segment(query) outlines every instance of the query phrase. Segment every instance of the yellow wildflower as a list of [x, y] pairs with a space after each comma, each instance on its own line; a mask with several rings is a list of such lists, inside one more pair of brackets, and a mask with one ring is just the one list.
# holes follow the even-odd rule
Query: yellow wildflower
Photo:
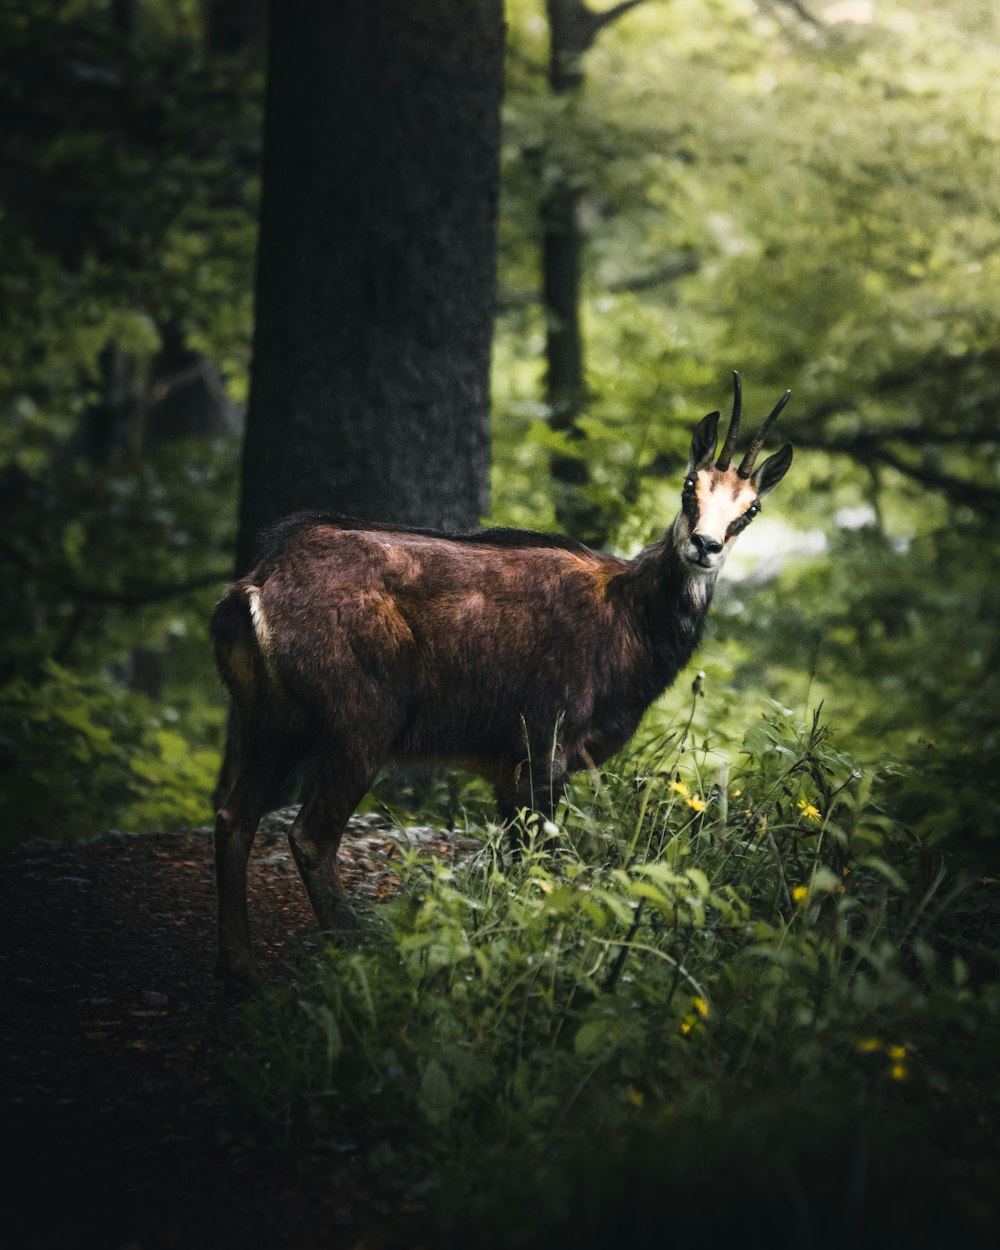
[[907, 1054], [907, 1047], [904, 1045], [895, 1045], [887, 1047], [887, 1054], [890, 1059], [898, 1063], [905, 1059]]
[[676, 793], [686, 797], [690, 794], [689, 788], [681, 781], [675, 779], [668, 782], [668, 788]]
[[906, 1079], [908, 1074], [906, 1066], [901, 1063], [896, 1063], [891, 1066], [890, 1071], [890, 1075], [893, 1080], [901, 1081]]
[[797, 904], [802, 903], [808, 899], [809, 891], [806, 885], [801, 884], [794, 887], [792, 891], [792, 899]]
[[644, 1092], [634, 1088], [629, 1089], [628, 1098], [629, 1103], [637, 1108], [641, 1108], [644, 1104]]
[[742, 789], [734, 789], [731, 793], [731, 797], [736, 798], [740, 797], [742, 794]]
[[692, 1026], [692, 1021], [686, 1018], [680, 1025], [680, 1032], [685, 1035], [691, 1032]]
[[798, 799], [798, 807], [803, 817], [814, 822], [819, 822], [821, 818], [820, 810], [814, 805], [808, 802], [804, 799]]
[[707, 1018], [710, 1013], [710, 1008], [708, 1003], [702, 996], [697, 996], [692, 999], [692, 1004], [699, 1015], [703, 1018]]
[[697, 796], [693, 796], [686, 799], [686, 804], [696, 812], [703, 812], [706, 810], [707, 806], [706, 802], [701, 798]]
[[883, 1044], [880, 1039], [873, 1037], [860, 1039], [856, 1042], [855, 1046], [858, 1051], [862, 1053], [870, 1053], [881, 1049]]

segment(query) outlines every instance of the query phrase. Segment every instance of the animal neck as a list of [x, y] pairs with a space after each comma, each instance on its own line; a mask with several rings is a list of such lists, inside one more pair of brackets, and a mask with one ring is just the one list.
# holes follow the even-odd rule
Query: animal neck
[[638, 626], [654, 660], [653, 677], [657, 695], [669, 685], [688, 662], [701, 639], [717, 576], [716, 572], [695, 573], [677, 551], [673, 526], [662, 539], [641, 553], [632, 563], [632, 586]]

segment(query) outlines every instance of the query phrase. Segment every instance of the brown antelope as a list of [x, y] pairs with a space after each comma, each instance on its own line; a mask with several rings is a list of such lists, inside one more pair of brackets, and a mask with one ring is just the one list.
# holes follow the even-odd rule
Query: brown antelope
[[250, 940], [246, 892], [247, 859], [259, 819], [292, 766], [309, 757], [315, 762], [315, 782], [288, 836], [321, 930], [351, 925], [335, 859], [346, 822], [380, 769], [390, 761], [434, 758], [471, 767], [492, 781], [500, 814], [509, 823], [522, 808], [552, 814], [570, 772], [605, 761], [629, 741], [649, 705], [674, 681], [700, 640], [717, 575], [735, 539], [760, 510], [760, 500], [783, 478], [793, 458], [790, 444], [753, 469], [768, 430], [790, 397], [785, 393], [735, 468], [731, 464], [742, 415], [740, 379], [734, 373], [734, 403], [726, 439], [715, 461], [719, 412], [706, 416], [694, 430], [680, 510], [666, 535], [630, 561], [599, 553], [565, 537], [506, 529], [448, 533], [370, 523], [334, 515], [296, 515], [281, 522], [265, 536], [263, 557], [218, 603], [211, 625], [216, 657], [235, 711], [237, 764], [233, 789], [217, 816], [215, 842], [219, 911], [219, 973], [231, 989], [258, 984]]

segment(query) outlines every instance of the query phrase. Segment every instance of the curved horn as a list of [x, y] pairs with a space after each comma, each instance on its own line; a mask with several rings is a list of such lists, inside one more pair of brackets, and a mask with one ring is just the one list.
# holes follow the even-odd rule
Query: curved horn
[[732, 413], [725, 441], [717, 461], [717, 469], [724, 470], [729, 468], [739, 431], [740, 425], [742, 405], [742, 395], [741, 380], [738, 372], [733, 370], [734, 396]]
[[792, 392], [788, 390], [765, 420], [749, 446], [737, 471], [738, 475], [743, 478], [749, 477], [754, 465], [756, 458], [764, 444], [768, 431], [787, 403]]

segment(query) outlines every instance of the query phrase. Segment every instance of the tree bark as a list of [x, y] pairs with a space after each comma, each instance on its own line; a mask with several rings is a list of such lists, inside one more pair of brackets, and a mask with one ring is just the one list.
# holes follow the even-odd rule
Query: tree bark
[[247, 570], [259, 530], [287, 512], [305, 509], [334, 510], [378, 520], [452, 528], [476, 524], [488, 507], [488, 383], [494, 300], [503, 32], [501, 0], [287, 0], [270, 6], [270, 36], [253, 372], [248, 411], [237, 566]]
[[[545, 399], [550, 427], [575, 440], [582, 437], [576, 423], [585, 406], [584, 353], [580, 315], [583, 240], [579, 220], [580, 191], [571, 172], [559, 169], [552, 173], [540, 203], [542, 290], [546, 327]], [[576, 91], [582, 83], [582, 54], [589, 43], [588, 26], [589, 9], [579, 0], [547, 0], [546, 7], [550, 31], [549, 88], [557, 96]], [[601, 545], [606, 538], [599, 511], [591, 507], [579, 490], [590, 480], [586, 460], [556, 452], [550, 462], [555, 516], [562, 530], [593, 545]]]
[[[577, 423], [586, 405], [583, 340], [580, 313], [583, 240], [578, 217], [580, 193], [569, 177], [558, 176], [543, 197], [540, 210], [542, 230], [542, 294], [546, 324], [545, 400], [550, 428], [565, 433], [570, 441], [582, 440], [583, 434]], [[600, 509], [588, 501], [581, 490], [591, 480], [586, 459], [554, 451], [550, 461], [554, 509], [560, 529], [592, 546], [601, 546], [607, 541], [607, 525]]]

